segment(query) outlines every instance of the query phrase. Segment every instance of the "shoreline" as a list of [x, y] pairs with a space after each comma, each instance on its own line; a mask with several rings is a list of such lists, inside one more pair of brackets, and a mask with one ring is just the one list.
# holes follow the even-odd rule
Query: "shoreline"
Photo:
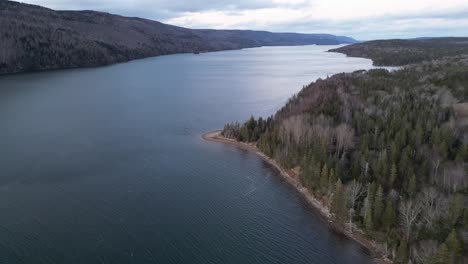
[[294, 170], [286, 170], [279, 165], [276, 161], [266, 155], [258, 149], [254, 143], [246, 143], [227, 138], [221, 135], [221, 130], [214, 130], [202, 134], [202, 139], [207, 141], [228, 144], [241, 149], [255, 153], [258, 156], [263, 160], [272, 166], [278, 171], [280, 176], [296, 190], [304, 198], [308, 205], [312, 206], [320, 215], [326, 219], [329, 226], [332, 229], [336, 232], [343, 235], [356, 242], [362, 247], [368, 251], [376, 263], [393, 263], [388, 259], [386, 258], [382, 250], [377, 243], [366, 238], [362, 231], [356, 230], [352, 233], [348, 231], [344, 225], [333, 220], [329, 211], [328, 207], [318, 200], [307, 188], [303, 186], [298, 179], [298, 172]]
[[[222, 52], [237, 51], [260, 48], [273, 47], [291, 47], [314, 46], [342, 46], [354, 44], [355, 43], [341, 43], [339, 44], [305, 44], [283, 45], [265, 45], [248, 47], [230, 48], [215, 50], [199, 51], [198, 53], [194, 52], [179, 52], [163, 54], [155, 55], [149, 55], [141, 57], [131, 58], [113, 62], [109, 62], [92, 65], [78, 66], [68, 66], [53, 68], [55, 67], [30, 70], [25, 70], [6, 72], [0, 72], [0, 77], [5, 76], [12, 76], [16, 75], [29, 74], [51, 72], [65, 71], [70, 70], [89, 69], [93, 69], [106, 67], [139, 61], [149, 59], [178, 55], [200, 55], [210, 53], [217, 53]], [[363, 57], [357, 57], [355, 58], [368, 59]], [[333, 52], [342, 54], [346, 56], [346, 54], [338, 52]]]

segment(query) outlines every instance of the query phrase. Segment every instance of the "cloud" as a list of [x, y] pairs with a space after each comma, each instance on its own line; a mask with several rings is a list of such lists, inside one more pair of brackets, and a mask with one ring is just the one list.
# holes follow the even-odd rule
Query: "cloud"
[[90, 9], [115, 13], [131, 16], [139, 16], [181, 26], [196, 28], [251, 29], [310, 33], [317, 32], [346, 35], [361, 39], [392, 38], [397, 37], [404, 38], [424, 36], [458, 36], [467, 35], [468, 1], [462, 0], [336, 0], [242, 0], [235, 1], [221, 0], [193, 0], [189, 1], [173, 0], [25, 0], [31, 3], [42, 5], [56, 9]]

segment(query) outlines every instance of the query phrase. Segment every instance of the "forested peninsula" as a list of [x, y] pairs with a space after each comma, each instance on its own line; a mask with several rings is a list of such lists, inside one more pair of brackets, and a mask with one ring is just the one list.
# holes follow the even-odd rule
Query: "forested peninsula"
[[354, 45], [349, 45], [331, 50], [329, 51], [343, 53], [349, 56], [356, 57], [361, 57], [368, 58], [373, 60], [374, 65], [379, 66], [399, 66], [424, 62], [443, 58], [447, 58], [464, 54], [468, 54], [468, 38], [448, 38], [427, 38], [411, 40], [400, 39], [386, 40], [378, 40], [365, 42]]
[[468, 179], [466, 172], [468, 157], [468, 41], [462, 37], [430, 40], [392, 40], [354, 44], [335, 50], [354, 56], [362, 56], [373, 59], [375, 64], [407, 65], [396, 71], [380, 69], [338, 74], [325, 79], [320, 79], [306, 86], [289, 100], [275, 115], [265, 118], [250, 118], [244, 123], [228, 123], [220, 133], [220, 137], [245, 143], [256, 148], [287, 171], [297, 172], [299, 189], [304, 187], [325, 208], [329, 210], [331, 219], [340, 224], [346, 233], [363, 235], [375, 243], [376, 251], [385, 259], [398, 263], [467, 263], [468, 229], [468, 211], [467, 207]]

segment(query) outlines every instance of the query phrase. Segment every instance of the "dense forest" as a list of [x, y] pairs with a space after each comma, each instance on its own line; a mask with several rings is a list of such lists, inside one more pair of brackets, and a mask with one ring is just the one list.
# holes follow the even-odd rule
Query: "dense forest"
[[246, 123], [227, 123], [221, 135], [246, 142], [255, 142], [260, 150], [287, 168], [298, 168], [300, 183], [329, 207], [332, 217], [351, 231], [358, 229], [380, 244], [388, 258], [397, 263], [466, 263], [468, 240], [468, 211], [467, 207], [468, 179], [466, 173], [468, 153], [468, 54], [410, 65], [393, 72], [382, 69], [339, 74], [307, 85], [273, 116], [264, 119], [251, 117]]
[[264, 31], [190, 29], [165, 24], [147, 19], [128, 17], [93, 11], [57, 11], [42, 7], [10, 1], [0, 0], [0, 68], [0, 74], [55, 69], [97, 66], [154, 56], [178, 53], [196, 53], [212, 51], [237, 49], [253, 47], [279, 45], [331, 44], [352, 43], [356, 41], [351, 38], [326, 34], [273, 33]]
[[355, 57], [363, 57], [372, 59], [375, 65], [382, 66], [398, 66], [423, 62], [446, 57], [456, 56], [460, 54], [468, 54], [468, 38], [431, 38], [427, 39], [405, 40], [398, 39], [390, 40], [380, 40], [364, 42], [346, 46], [330, 50], [332, 52], [339, 52]]

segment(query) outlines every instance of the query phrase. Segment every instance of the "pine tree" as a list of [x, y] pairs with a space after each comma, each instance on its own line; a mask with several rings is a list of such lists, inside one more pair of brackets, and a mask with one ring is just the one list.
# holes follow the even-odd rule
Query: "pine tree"
[[416, 179], [416, 175], [414, 174], [413, 173], [409, 181], [407, 191], [408, 191], [408, 195], [411, 197], [413, 197], [415, 195], [416, 191], [417, 184]]
[[390, 172], [390, 176], [388, 180], [388, 185], [389, 189], [393, 188], [394, 183], [397, 178], [397, 169], [395, 164], [392, 164], [391, 170]]
[[467, 231], [468, 229], [468, 210], [464, 210], [462, 224], [463, 222], [463, 226]]
[[467, 149], [465, 144], [460, 144], [460, 145], [457, 150], [456, 155], [456, 156], [455, 160], [460, 161], [464, 161], [466, 156], [467, 156]]
[[329, 179], [328, 174], [328, 168], [326, 164], [324, 164], [324, 165], [322, 168], [320, 178], [320, 189], [322, 193], [322, 194], [326, 194], [328, 191], [328, 183]]
[[383, 192], [383, 190], [381, 186], [379, 185], [374, 197], [373, 215], [374, 223], [374, 227], [378, 228], [380, 226], [381, 216], [384, 209]]
[[418, 123], [415, 128], [414, 132], [414, 136], [415, 144], [420, 145], [421, 142], [424, 135], [424, 131], [420, 123]]
[[240, 140], [246, 142], [250, 141], [249, 140], [249, 132], [247, 126], [244, 125], [241, 129], [240, 136]]
[[462, 253], [463, 249], [462, 244], [460, 240], [458, 240], [456, 230], [454, 229], [452, 229], [452, 231], [449, 235], [445, 241], [445, 245], [446, 244], [449, 251], [452, 256], [460, 256]]
[[396, 255], [395, 259], [397, 263], [407, 263], [408, 255], [408, 244], [406, 240], [401, 240], [399, 246], [398, 246]]
[[358, 178], [361, 174], [361, 168], [360, 159], [359, 155], [355, 155], [352, 162], [350, 170], [351, 177], [354, 178]]
[[342, 183], [340, 179], [338, 179], [333, 196], [331, 208], [331, 212], [339, 222], [344, 223], [346, 220], [346, 212], [345, 199], [343, 187]]
[[330, 190], [334, 190], [335, 188], [335, 184], [337, 181], [337, 179], [336, 174], [334, 169], [333, 168], [331, 169], [330, 170], [328, 184], [329, 191]]
[[444, 242], [439, 248], [437, 252], [431, 259], [430, 263], [433, 264], [445, 264], [450, 263], [451, 258], [449, 250], [446, 244]]
[[394, 226], [396, 222], [396, 218], [394, 209], [390, 200], [387, 200], [385, 209], [383, 215], [382, 222], [383, 226], [387, 231]]
[[456, 224], [458, 221], [463, 212], [464, 206], [464, 198], [462, 194], [457, 193], [457, 194], [454, 195], [450, 204], [449, 211], [449, 220], [452, 224]]
[[312, 190], [316, 190], [319, 186], [320, 174], [320, 163], [319, 163], [312, 159], [310, 171], [311, 176], [310, 179], [310, 183], [309, 185]]
[[367, 232], [370, 233], [373, 229], [373, 223], [372, 219], [373, 219], [372, 215], [373, 201], [374, 191], [373, 193], [374, 186], [373, 182], [368, 186], [367, 195], [364, 201], [364, 205], [362, 209], [363, 211], [364, 224]]
[[390, 156], [394, 166], [397, 161], [398, 161], [398, 157], [399, 153], [398, 152], [398, 148], [395, 142], [393, 140], [390, 147]]
[[380, 172], [381, 176], [380, 177], [382, 178], [381, 182], [384, 182], [388, 177], [389, 172], [388, 169], [388, 163], [386, 151], [383, 151], [382, 158], [381, 157], [379, 168], [380, 166]]
[[410, 169], [411, 163], [410, 157], [409, 157], [405, 148], [402, 152], [399, 165], [400, 173], [402, 176], [407, 177]]
[[440, 152], [440, 153], [443, 159], [446, 159], [448, 155], [448, 144], [444, 141], [443, 140], [439, 146], [438, 145]]
[[301, 168], [302, 168], [299, 175], [299, 178], [301, 182], [306, 188], [310, 188], [311, 170], [311, 165], [307, 156], [305, 156], [302, 160], [301, 164]]

